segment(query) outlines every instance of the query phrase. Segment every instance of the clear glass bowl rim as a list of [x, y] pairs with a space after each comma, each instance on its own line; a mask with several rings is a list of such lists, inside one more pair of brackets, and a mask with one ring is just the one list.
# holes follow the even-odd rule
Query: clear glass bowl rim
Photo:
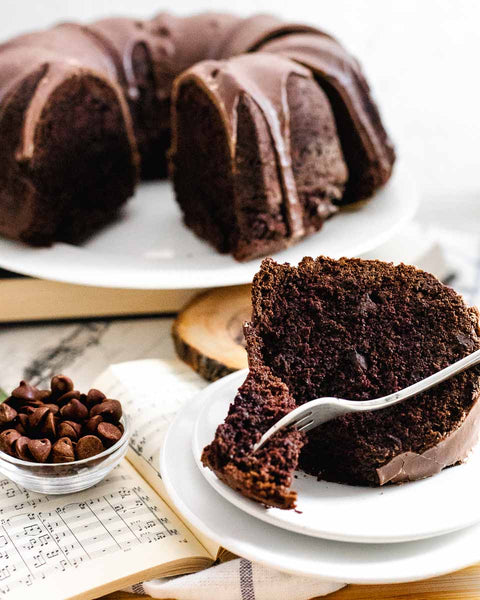
[[42, 463], [30, 461], [27, 461], [11, 456], [0, 450], [0, 460], [3, 461], [8, 462], [19, 467], [51, 468], [58, 466], [87, 466], [91, 462], [97, 461], [100, 459], [105, 458], [112, 454], [126, 443], [128, 443], [130, 435], [129, 420], [128, 415], [124, 414], [120, 420], [124, 427], [124, 432], [122, 436], [114, 445], [100, 453], [88, 458], [70, 462], [54, 463]]

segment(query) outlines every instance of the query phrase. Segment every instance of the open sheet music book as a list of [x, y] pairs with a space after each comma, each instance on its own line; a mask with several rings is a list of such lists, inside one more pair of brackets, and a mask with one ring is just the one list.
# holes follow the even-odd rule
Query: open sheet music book
[[6, 479], [0, 479], [0, 599], [19, 600], [30, 594], [37, 600], [91, 599], [150, 578], [176, 575], [199, 570], [212, 564], [221, 554], [220, 548], [180, 519], [171, 508], [158, 469], [159, 451], [168, 426], [180, 407], [207, 383], [180, 361], [143, 360], [113, 365], [92, 384], [110, 397], [119, 399], [130, 418], [132, 435], [126, 458], [98, 485], [82, 492], [63, 496], [45, 496], [29, 492]]

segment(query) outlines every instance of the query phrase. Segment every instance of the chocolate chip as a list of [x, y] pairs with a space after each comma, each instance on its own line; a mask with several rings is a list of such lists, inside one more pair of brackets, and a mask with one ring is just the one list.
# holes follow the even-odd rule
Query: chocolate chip
[[98, 425], [103, 422], [103, 418], [101, 415], [97, 415], [93, 417], [86, 421], [85, 426], [85, 430], [92, 434], [96, 433]]
[[93, 435], [85, 435], [78, 441], [75, 449], [76, 457], [79, 460], [89, 458], [96, 455], [100, 453], [104, 450], [103, 444], [99, 438]]
[[103, 422], [98, 425], [97, 429], [97, 433], [107, 447], [115, 444], [122, 436], [122, 431], [116, 426], [111, 423]]
[[56, 424], [54, 415], [49, 411], [44, 420], [41, 430], [42, 435], [51, 439], [54, 439], [56, 436]]
[[12, 422], [17, 416], [17, 411], [13, 408], [7, 404], [3, 403], [0, 406], [0, 424], [7, 424]]
[[78, 390], [72, 390], [68, 392], [59, 397], [56, 401], [57, 403], [60, 407], [68, 403], [73, 399], [80, 400], [81, 394]]
[[57, 414], [59, 411], [59, 407], [57, 404], [49, 403], [50, 404], [45, 404], [50, 410], [50, 411], [53, 415], [57, 415]]
[[29, 417], [29, 427], [32, 429], [39, 429], [43, 426], [43, 422], [47, 415], [50, 411], [48, 407], [44, 406], [35, 408], [30, 414]]
[[[18, 410], [19, 407], [28, 405], [33, 406], [40, 406], [44, 404], [43, 400], [46, 399], [44, 394], [44, 390], [36, 390], [37, 394], [31, 394], [35, 397], [31, 398], [24, 398], [16, 397], [12, 395], [5, 400], [4, 403]], [[21, 389], [20, 385], [17, 389]], [[48, 396], [51, 393], [47, 392]]]
[[368, 367], [367, 362], [365, 356], [356, 350], [351, 350], [346, 353], [346, 355], [350, 360], [353, 367], [358, 370], [365, 371]]
[[119, 401], [109, 399], [105, 401], [92, 407], [90, 411], [90, 417], [98, 415], [102, 415], [106, 420], [115, 421], [119, 421], [122, 415], [122, 409], [121, 405]]
[[22, 401], [19, 399], [12, 396], [8, 396], [3, 402], [3, 404], [7, 405], [15, 409], [19, 409], [17, 408], [22, 405]]
[[28, 445], [28, 449], [35, 461], [42, 463], [46, 462], [48, 460], [51, 450], [52, 446], [51, 441], [45, 438], [43, 439], [33, 439], [29, 440]]
[[88, 417], [88, 410], [86, 406], [77, 399], [74, 398], [67, 404], [60, 409], [60, 413], [63, 418], [77, 422], [82, 421]]
[[461, 346], [469, 351], [473, 351], [475, 347], [475, 341], [471, 338], [459, 332], [455, 334], [455, 338], [456, 338], [460, 346]]
[[55, 375], [51, 380], [51, 386], [52, 394], [56, 396], [56, 397], [60, 397], [66, 393], [72, 391], [74, 387], [72, 380], [64, 375]]
[[27, 401], [32, 400], [37, 400], [41, 401], [42, 397], [41, 390], [39, 390], [35, 387], [22, 380], [17, 388], [14, 389], [11, 394], [15, 398]]
[[28, 444], [31, 439], [25, 436], [20, 436], [15, 442], [14, 448], [17, 458], [28, 461], [32, 461], [32, 457], [28, 449]]
[[24, 435], [28, 432], [29, 428], [29, 419], [28, 415], [21, 413], [19, 415], [18, 413], [17, 421], [16, 430], [23, 435]]
[[13, 446], [16, 440], [21, 437], [20, 433], [13, 429], [8, 429], [3, 431], [0, 435], [0, 450], [8, 454], [13, 456], [14, 452], [13, 451]]
[[90, 389], [86, 397], [86, 403], [89, 408], [104, 401], [106, 398], [105, 394], [104, 394], [100, 391], [96, 389]]
[[41, 404], [32, 406], [33, 405], [28, 404], [24, 404], [18, 408], [18, 413], [29, 415], [33, 414], [34, 411], [44, 405]]
[[75, 459], [75, 455], [73, 445], [71, 439], [67, 437], [62, 437], [55, 442], [52, 448], [52, 462], [54, 463], [73, 462]]
[[357, 351], [355, 351], [355, 360], [358, 366], [363, 370], [367, 370], [367, 363], [366, 359], [364, 355]]
[[76, 441], [80, 435], [81, 431], [81, 425], [73, 421], [64, 421], [60, 422], [57, 428], [57, 435], [62, 438], [66, 437], [72, 439], [70, 440]]
[[361, 315], [365, 315], [370, 312], [374, 311], [377, 309], [377, 305], [372, 299], [368, 293], [365, 293], [363, 297], [361, 299], [359, 305], [359, 312]]
[[15, 430], [23, 436], [24, 435], [26, 435], [28, 427], [26, 430], [22, 423], [18, 422], [15, 426]]

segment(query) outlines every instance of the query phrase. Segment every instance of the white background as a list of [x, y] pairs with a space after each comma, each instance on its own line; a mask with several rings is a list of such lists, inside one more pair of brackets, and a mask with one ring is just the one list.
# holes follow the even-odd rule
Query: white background
[[476, 0], [317, 0], [313, 2], [302, 0], [243, 0], [239, 2], [225, 0], [161, 2], [149, 0], [0, 0], [0, 38], [5, 39], [15, 33], [48, 25], [53, 22], [71, 19], [87, 20], [112, 14], [146, 16], [165, 9], [181, 14], [206, 10], [227, 10], [247, 15], [257, 11], [273, 12], [290, 20], [307, 22], [329, 30], [342, 40], [361, 60], [382, 110], [385, 120], [399, 152], [411, 165], [423, 196], [430, 206], [435, 201], [453, 203], [457, 200], [480, 198], [480, 34], [480, 2]]

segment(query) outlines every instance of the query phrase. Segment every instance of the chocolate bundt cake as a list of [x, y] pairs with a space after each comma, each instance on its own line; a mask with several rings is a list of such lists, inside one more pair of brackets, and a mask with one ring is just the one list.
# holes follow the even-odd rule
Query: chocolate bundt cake
[[[390, 176], [395, 156], [357, 62], [332, 38], [310, 26], [286, 23], [266, 14], [245, 19], [227, 14], [207, 13], [184, 18], [163, 13], [147, 21], [113, 17], [87, 25], [66, 22], [44, 31], [23, 34], [0, 45], [0, 135], [3, 142], [0, 154], [0, 234], [35, 245], [47, 245], [57, 240], [78, 242], [115, 217], [134, 190], [139, 173], [142, 178], [165, 177], [173, 126], [172, 175], [186, 224], [222, 252], [232, 252], [239, 261], [280, 249], [317, 230], [338, 205], [371, 195]], [[171, 94], [175, 86], [174, 121], [170, 124]]]
[[225, 481], [245, 495], [269, 505], [287, 508], [294, 506], [294, 492], [288, 488], [294, 469], [300, 469], [321, 479], [347, 484], [373, 486], [414, 480], [430, 476], [449, 466], [462, 462], [476, 443], [480, 430], [480, 368], [473, 368], [414, 398], [383, 411], [347, 415], [324, 424], [308, 433], [294, 436], [292, 431], [280, 432], [257, 454], [251, 454], [252, 446], [277, 418], [274, 404], [278, 404], [279, 416], [291, 407], [321, 396], [336, 396], [360, 401], [379, 397], [406, 387], [480, 348], [479, 314], [476, 308], [469, 308], [455, 291], [443, 285], [433, 276], [410, 266], [355, 259], [321, 259], [306, 258], [296, 267], [266, 259], [255, 278], [252, 292], [253, 310], [252, 321], [245, 325], [250, 374], [234, 402], [224, 425], [220, 426], [212, 443], [203, 452], [203, 462]]

